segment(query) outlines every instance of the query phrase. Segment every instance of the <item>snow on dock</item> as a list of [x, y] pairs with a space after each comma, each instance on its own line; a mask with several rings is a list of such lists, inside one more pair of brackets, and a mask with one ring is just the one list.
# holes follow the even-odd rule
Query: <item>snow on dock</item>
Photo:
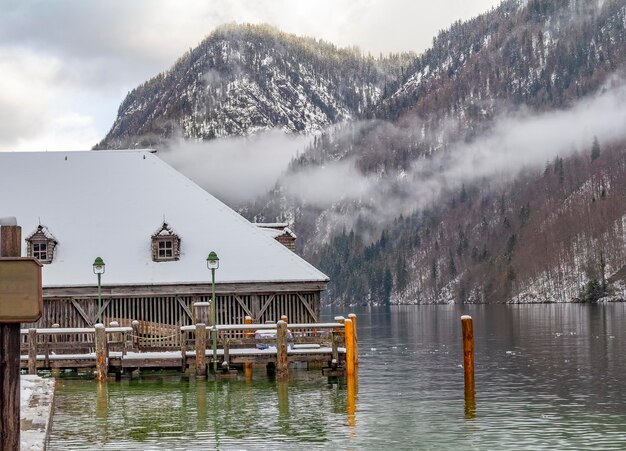
[[33, 375], [22, 375], [20, 382], [20, 402], [21, 430], [20, 434], [21, 446], [21, 450], [37, 451], [44, 450], [51, 424], [52, 408], [53, 406], [55, 383], [54, 379], [46, 379]]

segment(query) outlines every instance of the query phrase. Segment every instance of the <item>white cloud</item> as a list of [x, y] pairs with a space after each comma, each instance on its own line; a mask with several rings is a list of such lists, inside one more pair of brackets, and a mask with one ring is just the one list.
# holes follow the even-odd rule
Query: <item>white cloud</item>
[[[184, 51], [195, 46], [216, 27], [226, 22], [270, 23], [288, 32], [322, 38], [342, 46], [358, 45], [366, 52], [422, 51], [431, 44], [433, 35], [457, 19], [471, 17], [497, 4], [499, 0], [311, 0], [192, 0], [182, 3], [175, 0], [99, 0], [95, 1], [67, 0], [63, 2], [4, 0], [0, 17], [0, 89], [0, 118], [5, 120], [1, 126], [0, 150], [12, 150], [16, 143], [25, 143], [57, 137], [63, 140], [49, 143], [47, 147], [57, 147], [63, 144], [73, 148], [84, 147], [85, 129], [72, 136], [73, 130], [64, 130], [64, 134], [46, 134], [53, 116], [89, 116], [99, 136], [91, 145], [105, 135], [125, 94], [137, 85], [171, 66]], [[3, 57], [11, 53], [13, 62]]]
[[175, 168], [223, 201], [230, 204], [240, 204], [264, 194], [274, 186], [279, 177], [286, 169], [290, 161], [302, 151], [310, 138], [299, 135], [288, 135], [276, 130], [247, 137], [237, 137], [201, 142], [173, 138], [168, 144], [168, 149], [160, 152], [159, 156]]

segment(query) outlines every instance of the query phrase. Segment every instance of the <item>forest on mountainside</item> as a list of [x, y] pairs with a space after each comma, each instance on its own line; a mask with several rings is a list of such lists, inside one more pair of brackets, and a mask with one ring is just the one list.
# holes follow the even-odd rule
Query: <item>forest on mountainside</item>
[[334, 277], [327, 298], [353, 304], [371, 303], [502, 302], [510, 301], [529, 302], [596, 300], [600, 297], [622, 292], [626, 286], [626, 156], [624, 143], [611, 146], [589, 145], [592, 150], [566, 158], [559, 157], [547, 163], [543, 172], [527, 171], [505, 186], [495, 186], [486, 180], [462, 187], [459, 191], [449, 193], [435, 206], [407, 217], [399, 217], [372, 243], [365, 242], [357, 232], [344, 230], [315, 252], [312, 261]]

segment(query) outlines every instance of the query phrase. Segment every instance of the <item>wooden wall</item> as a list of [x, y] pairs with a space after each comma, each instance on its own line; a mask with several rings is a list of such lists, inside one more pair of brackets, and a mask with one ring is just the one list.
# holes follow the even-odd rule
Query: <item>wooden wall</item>
[[[104, 324], [108, 326], [113, 321], [117, 321], [120, 326], [130, 326], [133, 319], [140, 322], [139, 332], [143, 339], [154, 341], [156, 347], [176, 346], [179, 341], [178, 326], [195, 324], [193, 304], [197, 302], [210, 302], [211, 295], [163, 295], [157, 296], [102, 296], [102, 315]], [[216, 314], [218, 324], [243, 324], [245, 316], [251, 316], [254, 323], [276, 322], [283, 315], [287, 315], [289, 323], [306, 323], [319, 321], [320, 292], [285, 292], [272, 294], [247, 294], [221, 293], [216, 295]], [[37, 327], [47, 328], [56, 323], [61, 327], [91, 327], [98, 321], [98, 297], [57, 297], [48, 299], [44, 298], [44, 310], [42, 318], [35, 324], [23, 324], [22, 328]]]

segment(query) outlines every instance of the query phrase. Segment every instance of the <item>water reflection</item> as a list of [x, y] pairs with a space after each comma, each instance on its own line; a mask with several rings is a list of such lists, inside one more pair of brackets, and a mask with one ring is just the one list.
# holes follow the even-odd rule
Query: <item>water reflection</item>
[[358, 387], [358, 369], [355, 369], [355, 374], [346, 378], [346, 404], [347, 424], [350, 429], [350, 439], [354, 439], [356, 436], [356, 419]]
[[[317, 371], [293, 373], [288, 383], [270, 380], [262, 370], [229, 382], [198, 381], [173, 374], [143, 374], [140, 380], [113, 382], [100, 386], [92, 381], [59, 379], [50, 449], [203, 449], [222, 448], [253, 449], [334, 448], [377, 449], [572, 449], [626, 448], [626, 348], [626, 304], [603, 306], [567, 305], [499, 306], [412, 306], [358, 311], [359, 356], [358, 379], [325, 379]], [[474, 317], [476, 394], [471, 400], [464, 395], [462, 342], [459, 317], [464, 313]]]

